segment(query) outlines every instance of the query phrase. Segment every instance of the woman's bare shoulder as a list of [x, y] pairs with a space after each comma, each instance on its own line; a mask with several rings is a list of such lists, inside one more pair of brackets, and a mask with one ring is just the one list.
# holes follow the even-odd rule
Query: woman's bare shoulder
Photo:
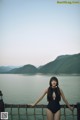
[[48, 88], [46, 88], [45, 91], [45, 93], [48, 93]]
[[60, 93], [63, 93], [63, 90], [60, 88], [59, 87]]
[[64, 96], [64, 93], [62, 89], [60, 87], [60, 92], [61, 96]]

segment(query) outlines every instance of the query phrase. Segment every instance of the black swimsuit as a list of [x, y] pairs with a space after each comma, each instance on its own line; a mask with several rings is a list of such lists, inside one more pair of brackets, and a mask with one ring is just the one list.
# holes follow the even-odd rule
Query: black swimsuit
[[59, 95], [57, 93], [56, 88], [54, 89], [52, 89], [52, 95], [54, 91], [56, 96], [55, 95], [55, 100], [52, 96], [52, 98], [49, 102], [47, 106], [47, 107], [52, 113], [56, 113], [59, 109], [60, 111], [61, 106], [60, 106], [58, 98], [59, 98]]

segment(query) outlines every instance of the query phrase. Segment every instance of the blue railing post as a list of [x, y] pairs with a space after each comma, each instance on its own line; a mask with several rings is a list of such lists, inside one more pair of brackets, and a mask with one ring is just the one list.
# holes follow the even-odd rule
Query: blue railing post
[[77, 103], [77, 120], [80, 120], [80, 103]]

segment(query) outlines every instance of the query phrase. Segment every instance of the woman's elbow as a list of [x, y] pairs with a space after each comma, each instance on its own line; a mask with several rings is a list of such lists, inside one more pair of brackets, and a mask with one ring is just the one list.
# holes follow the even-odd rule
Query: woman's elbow
[[65, 103], [67, 101], [66, 98], [62, 98], [62, 99]]

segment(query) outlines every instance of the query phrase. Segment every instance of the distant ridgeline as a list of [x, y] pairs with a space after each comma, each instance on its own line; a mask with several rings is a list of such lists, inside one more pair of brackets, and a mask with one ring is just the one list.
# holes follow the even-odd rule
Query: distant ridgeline
[[80, 74], [80, 53], [78, 54], [70, 55], [66, 55], [58, 56], [55, 60], [48, 63], [44, 65], [37, 68], [35, 66], [31, 65], [30, 64], [26, 65], [23, 66], [18, 68], [10, 69], [10, 66], [9, 68], [7, 67], [3, 67], [5, 66], [1, 67], [0, 68], [0, 73], [6, 73], [11, 74], [9, 73], [14, 74], [35, 74], [37, 73], [50, 74], [48, 73], [53, 74]]

